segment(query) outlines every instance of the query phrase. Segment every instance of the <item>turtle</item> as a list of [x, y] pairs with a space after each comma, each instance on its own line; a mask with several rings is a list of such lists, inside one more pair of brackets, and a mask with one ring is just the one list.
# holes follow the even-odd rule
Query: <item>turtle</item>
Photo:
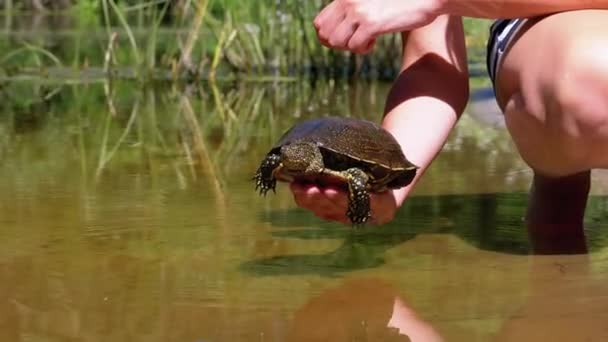
[[354, 226], [364, 225], [371, 217], [369, 193], [377, 193], [406, 186], [413, 180], [419, 167], [410, 162], [405, 156], [400, 146], [392, 134], [374, 122], [363, 119], [333, 116], [309, 119], [296, 124], [286, 131], [265, 156], [253, 178], [256, 191], [265, 196], [271, 189], [274, 193], [277, 180], [286, 182], [301, 181], [317, 182], [326, 179], [335, 180], [349, 192], [348, 208], [346, 215]]

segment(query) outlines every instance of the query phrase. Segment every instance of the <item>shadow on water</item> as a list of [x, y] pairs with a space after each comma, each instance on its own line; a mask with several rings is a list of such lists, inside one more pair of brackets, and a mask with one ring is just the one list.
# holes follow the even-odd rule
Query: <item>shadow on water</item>
[[[317, 274], [325, 276], [334, 276], [347, 272], [380, 266], [385, 263], [383, 256], [387, 250], [416, 236], [416, 231], [406, 230], [398, 223], [381, 227], [366, 227], [353, 229], [336, 224], [319, 221], [311, 218], [309, 213], [301, 209], [291, 209], [284, 211], [273, 211], [265, 218], [274, 226], [281, 227], [271, 233], [273, 237], [290, 239], [313, 240], [340, 239], [345, 241], [340, 247], [328, 253], [317, 255], [283, 255], [249, 261], [241, 265], [242, 270], [259, 275], [296, 274]], [[291, 227], [303, 227], [307, 228], [288, 228]]]
[[[308, 240], [340, 239], [345, 241], [336, 249], [324, 254], [279, 255], [249, 261], [240, 265], [243, 271], [262, 276], [277, 275], [317, 274], [324, 276], [335, 276], [353, 271], [381, 266], [385, 263], [384, 256], [388, 250], [403, 244], [421, 234], [448, 234], [456, 236], [470, 245], [478, 249], [507, 254], [524, 255], [534, 254], [523, 219], [526, 208], [527, 194], [523, 193], [503, 194], [490, 194], [425, 196], [414, 196], [409, 199], [392, 223], [379, 227], [365, 227], [354, 230], [340, 225], [311, 218], [311, 214], [302, 209], [275, 210], [261, 214], [261, 220], [275, 228], [270, 234], [277, 238]], [[594, 209], [606, 201], [604, 197], [595, 197], [591, 198], [586, 229], [587, 246], [590, 251], [606, 247], [596, 223], [607, 213]]]
[[[330, 239], [344, 241], [338, 248], [323, 254], [304, 254], [278, 255], [247, 261], [240, 266], [243, 271], [258, 275], [295, 275], [300, 274], [337, 275], [353, 271], [377, 267], [385, 263], [384, 257], [387, 251], [423, 234], [439, 234], [454, 235], [476, 249], [514, 255], [527, 255], [535, 253], [523, 219], [528, 199], [527, 192], [510, 190], [514, 185], [507, 185], [504, 178], [492, 178], [492, 173], [507, 175], [518, 175], [517, 164], [502, 158], [494, 159], [493, 155], [507, 155], [512, 146], [495, 143], [508, 141], [497, 135], [504, 131], [504, 121], [490, 88], [482, 88], [473, 92], [468, 114], [484, 127], [491, 127], [478, 136], [463, 139], [455, 138], [451, 140], [473, 145], [453, 149], [449, 142], [437, 164], [447, 160], [445, 167], [439, 167], [427, 173], [424, 178], [435, 178], [437, 182], [450, 181], [451, 174], [444, 171], [457, 169], [457, 164], [470, 170], [487, 170], [477, 174], [455, 173], [456, 183], [463, 191], [469, 187], [481, 187], [479, 192], [470, 194], [465, 193], [414, 196], [409, 199], [391, 224], [380, 227], [369, 227], [353, 231], [340, 225], [325, 222], [315, 218], [308, 212], [301, 209], [292, 209], [263, 211], [259, 216], [259, 220], [273, 226], [272, 236], [279, 239], [289, 239], [319, 241]], [[604, 205], [606, 199], [602, 197], [593, 197], [589, 200], [585, 230], [588, 251], [594, 251], [606, 245], [597, 226], [606, 216]], [[490, 190], [498, 183], [506, 184], [495, 191]], [[467, 176], [477, 177], [471, 184], [466, 180]], [[462, 154], [463, 150], [477, 151], [472, 154]], [[444, 173], [432, 175], [433, 171], [442, 169]], [[480, 155], [478, 159], [471, 155]]]

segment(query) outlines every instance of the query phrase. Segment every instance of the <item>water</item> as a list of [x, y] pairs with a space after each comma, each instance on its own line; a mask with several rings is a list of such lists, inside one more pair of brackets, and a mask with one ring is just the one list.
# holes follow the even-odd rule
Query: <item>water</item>
[[[608, 336], [608, 236], [604, 230], [607, 217], [605, 175], [596, 177], [586, 222], [588, 254], [534, 256], [522, 222], [530, 173], [522, 163], [503, 129], [479, 121], [479, 111], [466, 114], [442, 153], [394, 221], [388, 225], [357, 230], [321, 221], [295, 206], [285, 186], [280, 185], [277, 194], [260, 199], [249, 179], [271, 143], [297, 119], [328, 114], [349, 115], [379, 120], [387, 85], [366, 82], [358, 85], [289, 83], [194, 88], [140, 87], [133, 83], [120, 83], [108, 97], [101, 85], [64, 86], [48, 101], [22, 101], [23, 97], [4, 97], [0, 124], [0, 341], [326, 341], [417, 341], [562, 340], [566, 341], [605, 340]], [[22, 83], [4, 89], [17, 94], [31, 94], [31, 83]]]

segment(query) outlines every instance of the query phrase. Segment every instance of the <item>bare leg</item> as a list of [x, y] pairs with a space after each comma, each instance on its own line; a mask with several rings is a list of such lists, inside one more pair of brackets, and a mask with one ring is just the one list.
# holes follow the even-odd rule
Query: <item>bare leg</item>
[[584, 214], [590, 185], [590, 172], [588, 171], [570, 176], [555, 178], [535, 174], [533, 184], [530, 193], [530, 201], [526, 218], [527, 227], [534, 252], [540, 254], [575, 254], [587, 252], [586, 242], [583, 227]]
[[583, 229], [583, 217], [589, 189], [590, 170], [596, 168], [608, 168], [608, 85], [608, 64], [604, 61], [608, 51], [608, 29], [605, 24], [608, 19], [608, 11], [595, 10], [591, 11], [577, 11], [557, 14], [529, 23], [507, 53], [497, 78], [497, 99], [504, 112], [508, 129], [522, 157], [535, 172], [527, 217], [527, 224], [535, 251], [539, 253], [577, 253], [586, 251]]

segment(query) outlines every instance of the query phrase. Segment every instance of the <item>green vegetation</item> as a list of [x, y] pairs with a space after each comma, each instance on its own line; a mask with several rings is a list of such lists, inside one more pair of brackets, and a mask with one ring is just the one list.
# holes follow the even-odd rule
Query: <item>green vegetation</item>
[[[400, 40], [397, 35], [388, 35], [379, 40], [373, 54], [362, 56], [326, 49], [317, 42], [311, 21], [324, 1], [293, 0], [244, 2], [233, 0], [207, 0], [175, 1], [151, 0], [146, 2], [109, 0], [93, 1], [63, 1], [44, 9], [32, 3], [54, 3], [41, 1], [5, 1], [0, 21], [5, 33], [0, 38], [0, 80], [29, 77], [43, 77], [48, 80], [116, 78], [134, 78], [142, 81], [162, 79], [167, 80], [232, 79], [281, 79], [299, 76], [322, 78], [359, 77], [377, 79], [391, 79], [399, 68]], [[488, 21], [466, 20], [466, 28], [471, 50], [472, 68], [482, 68], [483, 50], [488, 25]]]
[[[322, 221], [296, 207], [285, 185], [265, 199], [258, 196], [250, 179], [263, 154], [295, 120], [330, 114], [380, 120], [391, 79], [398, 68], [399, 42], [396, 36], [384, 37], [372, 55], [361, 57], [322, 48], [317, 42], [310, 23], [322, 0], [235, 0], [129, 0], [0, 0], [0, 137], [0, 302], [7, 304], [0, 320], [0, 340], [101, 340], [124, 341], [269, 340], [285, 329], [301, 308], [326, 289], [351, 276], [389, 279], [422, 315], [440, 323], [452, 322], [459, 335], [467, 328], [479, 339], [488, 340], [512, 312], [520, 312], [528, 275], [582, 278], [572, 260], [559, 255], [567, 274], [557, 272], [549, 258], [546, 271], [538, 272], [527, 255], [530, 248], [521, 218], [524, 211], [530, 174], [504, 130], [491, 127], [476, 116], [464, 115], [443, 150], [391, 225], [360, 231]], [[594, 276], [605, 274], [607, 233], [600, 228], [608, 216], [606, 196], [590, 199], [587, 228]], [[471, 69], [482, 72], [487, 21], [466, 20]], [[475, 86], [487, 85], [486, 76], [471, 79]], [[465, 295], [455, 292], [447, 306], [445, 293], [462, 288]], [[355, 298], [377, 293], [365, 287]]]
[[[217, 174], [216, 166], [228, 171], [245, 151], [255, 144], [255, 139], [263, 139], [259, 146], [267, 146], [297, 117], [327, 112], [379, 118], [388, 84], [376, 80], [391, 79], [398, 69], [400, 43], [397, 36], [385, 36], [372, 55], [357, 56], [324, 48], [317, 42], [311, 21], [324, 1], [291, 0], [248, 2], [232, 0], [149, 1], [145, 2], [112, 0], [90, 1], [35, 2], [5, 0], [0, 2], [0, 68], [0, 125], [4, 134], [0, 143], [0, 160], [15, 145], [18, 134], [43, 127], [50, 133], [48, 145], [65, 142], [56, 139], [66, 128], [78, 144], [78, 160], [86, 177], [99, 177], [110, 166], [149, 158], [153, 155], [180, 156], [179, 168], [174, 167], [179, 180], [199, 166], [207, 173]], [[486, 22], [468, 20], [467, 31], [472, 46], [483, 46]], [[356, 82], [340, 81], [354, 76], [369, 80], [364, 87]], [[480, 54], [471, 53], [471, 66], [478, 65]], [[214, 152], [209, 154], [208, 139], [215, 141]], [[60, 158], [49, 158], [47, 163], [56, 163]], [[316, 82], [319, 78], [332, 80]]]

